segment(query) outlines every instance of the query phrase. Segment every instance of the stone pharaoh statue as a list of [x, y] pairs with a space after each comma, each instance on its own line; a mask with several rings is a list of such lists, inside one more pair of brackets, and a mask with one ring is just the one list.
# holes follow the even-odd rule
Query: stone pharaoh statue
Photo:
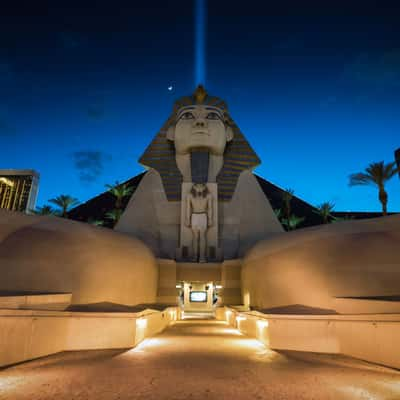
[[185, 222], [186, 226], [190, 227], [192, 231], [192, 238], [193, 242], [192, 247], [193, 261], [206, 262], [206, 246], [207, 242], [206, 235], [208, 227], [212, 226], [213, 214], [212, 197], [208, 190], [206, 184], [194, 184], [190, 192], [186, 197], [185, 212]]

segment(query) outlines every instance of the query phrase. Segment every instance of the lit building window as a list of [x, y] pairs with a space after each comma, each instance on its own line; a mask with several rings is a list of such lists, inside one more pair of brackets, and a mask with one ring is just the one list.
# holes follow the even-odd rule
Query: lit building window
[[28, 212], [35, 209], [38, 190], [39, 174], [32, 170], [0, 170], [0, 208], [15, 211]]

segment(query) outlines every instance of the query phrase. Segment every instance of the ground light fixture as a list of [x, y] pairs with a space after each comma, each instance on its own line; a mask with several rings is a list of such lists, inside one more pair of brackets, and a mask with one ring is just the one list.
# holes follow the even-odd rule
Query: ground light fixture
[[137, 327], [142, 329], [146, 328], [147, 324], [147, 319], [143, 317], [140, 318], [136, 320], [136, 325]]
[[259, 329], [267, 328], [269, 326], [269, 322], [265, 320], [257, 320], [257, 325]]

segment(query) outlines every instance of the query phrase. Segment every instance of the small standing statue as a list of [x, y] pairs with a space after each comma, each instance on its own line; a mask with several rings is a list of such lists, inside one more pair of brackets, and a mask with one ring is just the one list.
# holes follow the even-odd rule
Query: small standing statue
[[212, 196], [205, 184], [201, 183], [195, 183], [186, 198], [186, 205], [185, 222], [186, 226], [190, 227], [192, 231], [192, 252], [194, 261], [202, 263], [207, 262], [206, 255], [206, 239], [208, 227], [212, 226], [213, 212], [213, 207]]

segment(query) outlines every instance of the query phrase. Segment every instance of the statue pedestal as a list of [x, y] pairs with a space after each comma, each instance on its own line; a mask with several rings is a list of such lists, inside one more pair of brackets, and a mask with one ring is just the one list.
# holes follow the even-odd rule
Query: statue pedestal
[[[185, 221], [186, 205], [186, 198], [192, 188], [193, 183], [189, 182], [184, 182], [182, 185], [181, 210], [179, 247], [176, 251], [176, 261], [191, 261], [193, 257], [192, 245], [193, 241], [192, 231], [191, 228], [186, 226], [184, 222]], [[212, 224], [207, 230], [207, 261], [220, 261], [222, 258], [222, 251], [219, 247], [218, 238], [218, 190], [217, 183], [207, 183], [206, 185], [212, 197], [213, 205], [213, 210], [212, 215], [213, 219]]]

